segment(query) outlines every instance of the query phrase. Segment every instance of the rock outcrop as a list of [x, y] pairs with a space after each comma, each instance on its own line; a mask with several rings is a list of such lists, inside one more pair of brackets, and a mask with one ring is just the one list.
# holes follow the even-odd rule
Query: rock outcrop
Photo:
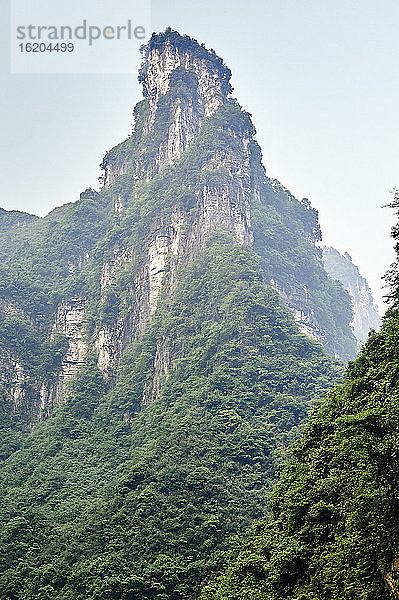
[[[134, 125], [132, 135], [107, 153], [102, 161], [103, 177], [101, 191], [85, 190], [76, 206], [76, 212], [84, 202], [104, 206], [104, 222], [97, 238], [89, 232], [88, 241], [79, 252], [65, 256], [67, 278], [73, 280], [73, 295], [66, 295], [54, 311], [48, 335], [62, 334], [67, 340], [67, 349], [56, 377], [47, 382], [37, 378], [34, 404], [38, 419], [50, 413], [53, 407], [63, 401], [65, 384], [80, 368], [89, 354], [96, 353], [98, 366], [111, 384], [115, 381], [119, 364], [127, 347], [145, 332], [157, 311], [160, 299], [173, 296], [182, 273], [200, 254], [212, 236], [229, 236], [231, 243], [251, 248], [258, 255], [265, 282], [277, 289], [295, 317], [302, 331], [324, 345], [331, 354], [345, 359], [353, 355], [355, 344], [345, 316], [323, 321], [323, 314], [334, 309], [335, 299], [324, 289], [328, 283], [316, 245], [320, 237], [316, 212], [307, 201], [298, 201], [278, 181], [267, 178], [251, 118], [231, 96], [230, 71], [216, 54], [190, 38], [168, 30], [164, 34], [154, 35], [143, 51], [143, 64], [140, 74], [144, 98], [134, 109]], [[180, 356], [165, 342], [159, 345], [154, 361], [153, 380], [146, 385], [145, 403], [155, 398], [170, 366]], [[322, 288], [329, 304], [320, 304], [314, 281]], [[14, 367], [15, 393], [19, 398], [21, 376]], [[72, 204], [59, 218], [61, 223], [75, 210]]]
[[328, 274], [334, 279], [340, 281], [351, 297], [353, 308], [353, 319], [351, 323], [354, 333], [359, 345], [360, 345], [366, 340], [370, 330], [379, 330], [381, 322], [378, 312], [378, 308], [374, 302], [371, 290], [365, 278], [361, 275], [357, 266], [353, 264], [351, 256], [346, 252], [342, 255], [332, 247], [323, 246], [323, 264]]

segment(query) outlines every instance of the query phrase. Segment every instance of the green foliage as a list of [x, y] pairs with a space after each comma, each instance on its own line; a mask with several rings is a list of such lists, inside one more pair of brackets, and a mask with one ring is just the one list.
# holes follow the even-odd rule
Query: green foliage
[[360, 275], [358, 267], [353, 264], [350, 256], [346, 251], [342, 256], [338, 251], [331, 247], [323, 247], [323, 265], [330, 277], [342, 283], [346, 290], [354, 290], [355, 296], [353, 300], [354, 304], [366, 301], [367, 309], [367, 317], [365, 316], [357, 322], [354, 331], [360, 345], [367, 339], [370, 329], [379, 330], [381, 320], [378, 313], [378, 308], [374, 305], [371, 291], [366, 280]]
[[[109, 184], [98, 192], [88, 188], [76, 203], [59, 208], [44, 219], [30, 220], [8, 247], [0, 235], [0, 341], [2, 351], [0, 401], [2, 472], [0, 476], [0, 598], [7, 600], [187, 600], [198, 596], [204, 583], [224, 565], [231, 535], [241, 535], [253, 521], [264, 517], [271, 486], [285, 464], [291, 443], [297, 439], [313, 403], [342, 376], [341, 364], [326, 355], [319, 344], [300, 333], [292, 315], [276, 291], [266, 285], [272, 277], [286, 284], [308, 285], [304, 310], [314, 311], [344, 355], [350, 353], [348, 298], [327, 278], [318, 261], [313, 241], [320, 238], [317, 215], [307, 201], [300, 202], [276, 184], [265, 178], [250, 116], [233, 100], [228, 100], [211, 116], [203, 118], [196, 74], [179, 68], [172, 73], [169, 91], [159, 98], [153, 129], [146, 133], [149, 104], [148, 97], [136, 106], [133, 134], [105, 155], [102, 166]], [[176, 210], [185, 215], [180, 234], [185, 241], [197, 219], [204, 186], [223, 187], [233, 194], [240, 189], [240, 166], [248, 158], [242, 139], [249, 140], [251, 179], [259, 186], [260, 198], [250, 198], [255, 238], [254, 249], [240, 246], [223, 230], [197, 247], [189, 264], [168, 255], [163, 290], [156, 312], [144, 333], [135, 326], [137, 277], [143, 275], [150, 241]], [[39, 405], [41, 386], [54, 380], [66, 351], [66, 339], [53, 333], [53, 323], [60, 302], [76, 298], [85, 303], [84, 331], [90, 351], [85, 363], [70, 382], [63, 402], [48, 419], [25, 431], [30, 415], [26, 405], [24, 422], [9, 397], [14, 362], [22, 367], [29, 393], [20, 396], [32, 408]], [[164, 168], [162, 153], [177, 101], [202, 119], [200, 130], [180, 158]], [[143, 53], [162, 48], [168, 39], [181, 53], [188, 49], [194, 60], [206, 61], [228, 94], [230, 73], [221, 60], [195, 42], [170, 31], [154, 37]], [[118, 371], [105, 380], [96, 363], [95, 334], [104, 326], [114, 333], [121, 330], [132, 343], [123, 345]], [[294, 582], [299, 563], [290, 561], [288, 541], [282, 552]], [[315, 519], [329, 512], [329, 502], [314, 509]], [[168, 269], [174, 274], [174, 288], [169, 287]], [[116, 203], [124, 205], [121, 213], [113, 210]]]
[[7, 211], [1, 208], [0, 209], [0, 231], [2, 232], [16, 226], [18, 227], [22, 227], [26, 226], [29, 222], [35, 221], [38, 217], [34, 215], [18, 211]]
[[[313, 317], [325, 336], [324, 344], [331, 354], [335, 353], [347, 360], [355, 357], [357, 344], [349, 326], [352, 316], [351, 300], [348, 294], [338, 282], [329, 278], [321, 263], [321, 251], [314, 246], [314, 242], [320, 241], [321, 237], [317, 213], [305, 198], [301, 203], [275, 180], [266, 180], [262, 185], [263, 193], [259, 199], [254, 199], [252, 203], [252, 218], [254, 230], [254, 247], [259, 255], [264, 276], [266, 281], [274, 280], [286, 295], [294, 299], [296, 308]], [[261, 174], [257, 175], [261, 182]]]
[[231, 72], [226, 66], [221, 58], [217, 56], [213, 49], [209, 50], [202, 44], [200, 44], [195, 40], [186, 35], [183, 36], [169, 27], [165, 32], [157, 34], [155, 32], [146, 46], [142, 46], [143, 65], [139, 73], [139, 80], [143, 85], [144, 96], [148, 94], [145, 84], [145, 80], [147, 61], [146, 61], [151, 51], [157, 50], [161, 53], [164, 49], [166, 44], [169, 43], [180, 52], [189, 52], [190, 56], [192, 60], [200, 60], [206, 63], [212, 70], [216, 71], [221, 82], [223, 91], [227, 94], [231, 92], [232, 88], [230, 84]]
[[131, 164], [132, 161], [139, 146], [142, 134], [144, 122], [148, 107], [148, 101], [145, 99], [137, 103], [134, 109], [133, 115], [134, 117], [134, 124], [132, 134], [123, 142], [119, 144], [106, 153], [100, 166], [105, 170], [109, 163], [116, 167], [119, 167], [124, 164]]
[[53, 340], [40, 339], [33, 327], [28, 324], [26, 320], [13, 316], [0, 320], [0, 347], [6, 350], [19, 358], [21, 364], [31, 376], [50, 376], [51, 373], [55, 373], [60, 369], [62, 357], [66, 349], [67, 345], [65, 337], [60, 335], [55, 336]]
[[385, 317], [381, 334], [372, 333], [357, 360], [350, 364], [344, 385], [331, 392], [315, 411], [301, 438], [292, 448], [292, 457], [273, 493], [271, 504], [272, 518], [255, 525], [231, 556], [228, 570], [216, 587], [207, 589], [204, 598], [242, 600], [249, 598], [344, 600], [359, 598], [370, 600], [387, 600], [392, 597], [387, 584], [387, 573], [393, 572], [392, 581], [398, 576], [394, 563], [399, 543], [399, 529], [397, 517], [399, 506], [398, 432], [399, 428], [398, 352], [399, 344], [399, 313], [391, 310]]
[[[107, 394], [95, 361], [91, 357], [70, 386], [69, 399], [53, 418], [37, 427], [3, 466], [3, 477], [9, 482], [1, 501], [5, 536], [2, 543], [3, 560], [0, 596], [27, 600], [51, 594], [58, 599], [182, 599], [195, 597], [208, 574], [222, 567], [229, 538], [261, 516], [272, 481], [283, 464], [288, 445], [295, 439], [313, 401], [339, 376], [341, 366], [325, 356], [319, 345], [300, 334], [291, 314], [283, 306], [277, 292], [264, 286], [256, 256], [250, 250], [232, 245], [229, 239], [218, 235], [196, 261], [179, 274], [179, 285], [172, 300], [165, 296], [147, 333], [125, 354], [115, 388]], [[173, 357], [168, 376], [157, 384], [154, 380], [154, 355], [168, 362], [168, 351]], [[139, 408], [152, 399], [144, 411]]]

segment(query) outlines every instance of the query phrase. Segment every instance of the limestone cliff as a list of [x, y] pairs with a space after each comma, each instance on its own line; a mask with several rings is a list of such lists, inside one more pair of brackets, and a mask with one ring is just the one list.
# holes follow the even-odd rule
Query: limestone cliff
[[[131, 138], [107, 153], [102, 164], [104, 171], [104, 185], [109, 188], [122, 176], [128, 176], [134, 185], [144, 178], [148, 180], [177, 160], [190, 146], [195, 151], [196, 141], [210, 117], [225, 107], [241, 108], [231, 97], [230, 71], [216, 55], [189, 39], [169, 31], [168, 35], [154, 36], [144, 51], [144, 62], [140, 74], [145, 100], [135, 108], [135, 127]], [[173, 289], [177, 266], [190, 260], [197, 254], [211, 232], [221, 229], [234, 235], [237, 243], [254, 245], [254, 233], [251, 221], [251, 213], [256, 207], [257, 202], [267, 202], [269, 193], [275, 197], [284, 196], [285, 201], [298, 203], [295, 198], [278, 182], [267, 177], [261, 161], [261, 153], [254, 137], [255, 132], [250, 119], [246, 118], [237, 132], [228, 122], [223, 124], [233, 140], [227, 147], [216, 147], [199, 164], [203, 181], [194, 193], [189, 209], [177, 201], [167, 219], [156, 218], [150, 226], [145, 242], [148, 259], [139, 277], [138, 287], [141, 291], [141, 319], [134, 319], [136, 328], [143, 318], [145, 326], [156, 309], [158, 297], [164, 281], [164, 272], [168, 268], [168, 285]], [[335, 356], [342, 354], [318, 319], [308, 290], [309, 284], [299, 274], [293, 278], [280, 272], [279, 265], [270, 276], [265, 269], [265, 279], [279, 291], [293, 312], [303, 332], [324, 343]], [[319, 240], [318, 224], [312, 222], [306, 236], [314, 260], [321, 262], [315, 243]], [[101, 365], [111, 365], [113, 357], [121, 354], [108, 342], [100, 345]], [[125, 263], [127, 254], [124, 249], [116, 249], [110, 261], [114, 264], [116, 255]], [[150, 135], [157, 137], [157, 144], [149, 154], [147, 140]], [[115, 206], [118, 213], [123, 212], [124, 201], [119, 195]], [[305, 202], [304, 209], [313, 221], [315, 211]], [[111, 340], [113, 336], [102, 331], [101, 336]], [[106, 262], [104, 268], [107, 273], [111, 268]], [[216, 182], [205, 181], [213, 178]]]
[[361, 275], [357, 266], [353, 264], [351, 256], [346, 252], [342, 255], [332, 247], [323, 246], [323, 264], [328, 274], [333, 278], [341, 282], [350, 295], [353, 307], [353, 319], [351, 323], [356, 338], [360, 346], [367, 339], [368, 333], [372, 330], [378, 331], [380, 327], [381, 321], [377, 307], [374, 302], [371, 290], [365, 278]]
[[[78, 202], [31, 226], [32, 246], [24, 250], [26, 261], [41, 263], [42, 285], [49, 290], [41, 308], [30, 309], [33, 314], [39, 310], [45, 315], [36, 327], [38, 334], [52, 340], [59, 333], [69, 344], [51, 379], [35, 372], [30, 393], [34, 416], [29, 421], [49, 414], [65, 397], [65, 385], [89, 356], [95, 354], [98, 365], [111, 385], [115, 383], [120, 362], [127, 348], [145, 332], [157, 312], [160, 299], [172, 298], [183, 273], [214, 236], [227, 236], [232, 244], [250, 247], [257, 254], [264, 281], [275, 288], [292, 311], [302, 331], [322, 343], [330, 354], [346, 359], [354, 355], [355, 343], [349, 325], [351, 314], [348, 296], [330, 280], [323, 268], [317, 244], [321, 237], [317, 214], [306, 199], [299, 201], [278, 182], [266, 175], [251, 118], [231, 96], [230, 71], [216, 54], [190, 38], [169, 30], [154, 36], [143, 50], [143, 64], [139, 76], [145, 98], [135, 106], [133, 133], [104, 156], [102, 186], [99, 192], [87, 190]], [[152, 378], [146, 383], [143, 404], [157, 397], [161, 382], [180, 355], [171, 340], [160, 340], [154, 357]], [[10, 359], [15, 371], [8, 376], [15, 398], [21, 398], [20, 373], [17, 351]], [[22, 253], [17, 245], [13, 257]]]

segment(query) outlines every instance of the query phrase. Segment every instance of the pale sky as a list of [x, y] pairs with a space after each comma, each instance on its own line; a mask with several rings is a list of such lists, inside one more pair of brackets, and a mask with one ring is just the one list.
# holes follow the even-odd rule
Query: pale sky
[[[307, 197], [319, 212], [324, 242], [350, 254], [370, 284], [376, 301], [382, 306], [381, 277], [393, 258], [389, 235], [392, 219], [391, 210], [380, 208], [389, 202], [391, 189], [399, 184], [399, 117], [399, 35], [399, 2], [395, 0], [245, 0], [203, 0], [199, 2], [183, 0], [152, 0], [152, 29], [158, 31], [170, 26], [214, 48], [232, 70], [234, 94], [245, 109], [252, 114], [268, 175], [277, 178], [299, 198]], [[78, 199], [80, 192], [88, 187], [98, 187], [99, 164], [106, 150], [125, 138], [130, 133], [132, 108], [142, 95], [135, 77], [128, 75], [9, 75], [9, 1], [0, 0], [0, 14], [2, 49], [0, 71], [2, 141], [0, 158], [2, 189], [0, 206], [8, 210], [16, 209], [43, 215], [56, 206]], [[79, 0], [70, 0], [72, 14]], [[100, 5], [111, 0], [97, 0]]]

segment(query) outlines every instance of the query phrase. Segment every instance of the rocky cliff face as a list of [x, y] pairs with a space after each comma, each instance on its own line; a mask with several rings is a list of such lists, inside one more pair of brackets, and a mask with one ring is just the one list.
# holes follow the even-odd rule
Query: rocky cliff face
[[[216, 55], [193, 43], [188, 38], [183, 45], [171, 36], [164, 38], [154, 36], [152, 41], [144, 50], [144, 59], [139, 78], [143, 86], [143, 92], [146, 100], [144, 113], [140, 127], [140, 136], [145, 137], [153, 135], [160, 138], [151, 161], [146, 156], [146, 144], [140, 144], [131, 163], [119, 154], [112, 152], [106, 155], [103, 164], [105, 185], [111, 185], [119, 175], [129, 173], [139, 180], [145, 176], [149, 178], [181, 156], [198, 132], [203, 119], [214, 114], [220, 106], [227, 102], [231, 87], [229, 83], [230, 71]], [[171, 89], [182, 83], [181, 76], [186, 77], [189, 89], [174, 90], [173, 100], [165, 106], [165, 97], [171, 93]], [[168, 123], [160, 137], [159, 121], [166, 117]], [[139, 112], [136, 106], [136, 119]]]
[[[75, 217], [87, 204], [101, 206], [102, 229], [97, 238], [89, 230], [87, 243], [72, 256], [65, 255], [66, 277], [74, 289], [72, 294], [64, 293], [50, 320], [49, 337], [60, 332], [69, 342], [57, 376], [50, 381], [37, 376], [35, 386], [40, 389], [35, 418], [46, 415], [63, 400], [65, 384], [78, 370], [88, 355], [95, 353], [98, 365], [112, 386], [122, 356], [129, 345], [145, 332], [157, 311], [160, 298], [172, 298], [183, 272], [214, 236], [229, 236], [232, 244], [250, 247], [258, 254], [264, 280], [278, 291], [293, 313], [302, 331], [322, 343], [332, 355], [348, 358], [354, 351], [354, 341], [349, 328], [350, 308], [346, 297], [332, 287], [322, 266], [316, 243], [320, 237], [316, 213], [307, 201], [298, 201], [278, 182], [267, 177], [250, 117], [231, 97], [230, 72], [221, 59], [193, 40], [169, 30], [164, 34], [154, 35], [143, 51], [143, 65], [140, 74], [144, 97], [134, 110], [135, 121], [132, 135], [105, 155], [103, 162], [103, 186], [99, 193], [90, 191], [59, 220], [60, 236], [65, 235], [64, 219]], [[159, 343], [154, 362], [153, 380], [146, 386], [144, 404], [157, 396], [162, 378], [179, 355], [165, 341]], [[21, 373], [14, 368], [14, 394], [19, 397]], [[343, 307], [342, 313], [335, 308], [340, 302]], [[97, 226], [97, 216], [90, 230]]]
[[357, 266], [353, 264], [351, 256], [346, 252], [342, 255], [332, 247], [323, 246], [323, 263], [328, 274], [333, 278], [341, 282], [350, 295], [353, 307], [353, 317], [351, 324], [359, 346], [367, 339], [370, 330], [378, 331], [382, 323], [369, 286], [365, 278], [362, 277]]
[[[162, 287], [166, 283], [170, 294], [177, 283], [177, 269], [196, 257], [210, 234], [219, 230], [232, 234], [238, 244], [253, 244], [250, 209], [251, 187], [251, 146], [254, 142], [247, 130], [243, 137], [233, 133], [236, 147], [216, 150], [202, 161], [201, 170], [204, 174], [204, 183], [194, 191], [189, 212], [182, 203], [177, 202], [167, 217], [156, 216], [150, 225], [144, 241], [146, 259], [134, 282], [136, 301], [129, 307], [129, 317], [118, 326], [122, 334], [116, 337], [114, 325], [110, 331], [103, 327], [98, 334], [96, 345], [99, 350], [99, 365], [107, 370], [113, 368], [125, 345], [133, 340], [137, 331], [142, 332], [155, 312]], [[140, 74], [145, 100], [143, 113], [140, 117], [136, 108], [136, 125], [140, 130], [134, 154], [130, 156], [120, 153], [118, 146], [106, 155], [102, 164], [104, 171], [104, 188], [111, 188], [120, 176], [128, 176], [131, 184], [152, 180], [161, 171], [174, 164], [199, 134], [203, 120], [212, 116], [224, 105], [230, 102], [230, 72], [218, 57], [188, 39], [175, 45], [172, 36], [153, 40], [144, 51], [144, 62]], [[132, 254], [121, 248], [115, 248], [110, 261], [104, 263], [102, 281], [103, 291], [111, 284], [111, 277], [132, 260]], [[217, 183], [206, 182], [205, 176], [216, 169], [230, 175], [228, 179], [222, 177]], [[151, 136], [158, 139], [150, 161], [148, 155], [148, 140]], [[118, 213], [123, 211], [124, 201], [120, 195], [115, 207]], [[167, 282], [164, 277], [167, 269], [168, 275]]]
[[306, 199], [299, 200], [265, 172], [250, 115], [231, 97], [230, 72], [218, 57], [193, 40], [170, 30], [152, 37], [144, 52], [141, 74], [144, 98], [135, 108], [133, 133], [104, 156], [102, 189], [83, 191], [78, 201], [24, 227], [10, 226], [7, 245], [0, 245], [0, 349], [0, 458], [5, 458], [0, 475], [1, 528], [6, 534], [0, 540], [0, 597], [73, 599], [154, 598], [189, 600], [198, 597], [211, 572], [219, 570], [231, 535], [241, 535], [263, 512], [271, 484], [281, 468], [288, 447], [297, 437], [315, 401], [343, 375], [343, 365], [325, 352], [347, 359], [354, 354], [356, 343], [349, 326], [352, 316], [349, 294], [325, 272], [316, 243], [321, 239], [317, 213]]

